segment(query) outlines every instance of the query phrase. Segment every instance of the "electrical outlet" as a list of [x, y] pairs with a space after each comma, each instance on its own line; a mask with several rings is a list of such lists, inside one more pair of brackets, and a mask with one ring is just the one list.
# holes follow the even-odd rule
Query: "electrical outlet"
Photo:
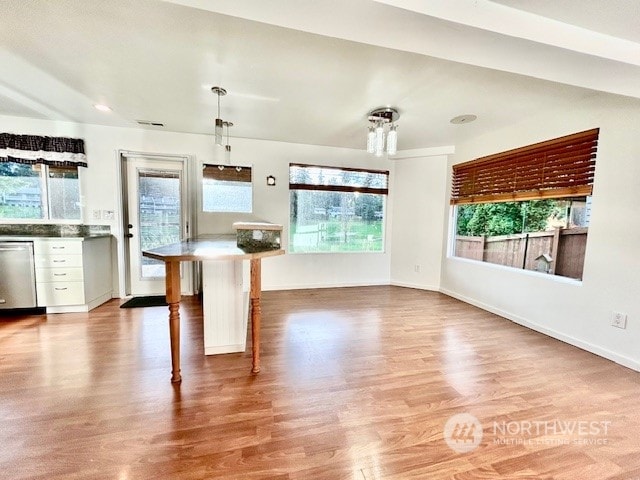
[[102, 219], [101, 210], [98, 209], [94, 209], [92, 212], [92, 219], [97, 220]]
[[614, 311], [612, 313], [611, 321], [611, 325], [618, 328], [625, 329], [626, 329], [627, 319], [627, 315], [623, 313]]
[[114, 218], [114, 211], [112, 210], [103, 210], [103, 218], [107, 220], [113, 220]]
[[415, 264], [414, 267], [414, 272], [416, 273], [420, 273], [421, 267], [419, 264]]

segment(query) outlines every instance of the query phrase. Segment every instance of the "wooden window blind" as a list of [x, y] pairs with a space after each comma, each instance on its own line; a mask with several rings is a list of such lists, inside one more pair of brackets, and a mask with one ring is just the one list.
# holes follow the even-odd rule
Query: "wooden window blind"
[[599, 130], [598, 128], [480, 158], [453, 166], [451, 204], [461, 204], [518, 201], [548, 198], [561, 198], [591, 195], [594, 176]]
[[290, 168], [290, 189], [305, 190], [313, 190], [366, 193], [371, 194], [388, 194], [388, 183], [389, 171], [350, 168], [346, 167], [332, 167], [298, 164], [291, 163]]
[[245, 182], [251, 183], [252, 180], [251, 175], [251, 167], [226, 165], [215, 165], [205, 164], [203, 170], [203, 179], [208, 179], [222, 181]]

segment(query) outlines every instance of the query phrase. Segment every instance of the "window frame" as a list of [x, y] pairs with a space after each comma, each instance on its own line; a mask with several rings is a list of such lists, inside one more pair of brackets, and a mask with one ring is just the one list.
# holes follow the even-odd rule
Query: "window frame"
[[[530, 237], [530, 233], [541, 233], [546, 231], [526, 232], [523, 252], [522, 267], [507, 264], [513, 262], [506, 259], [506, 264], [487, 261], [485, 257], [488, 250], [484, 247], [482, 260], [457, 255], [459, 208], [465, 205], [479, 205], [542, 200], [567, 200], [578, 197], [585, 197], [588, 210], [593, 198], [593, 190], [599, 135], [599, 127], [589, 130], [452, 165], [452, 180], [450, 192], [450, 224], [447, 257], [455, 260], [515, 271], [574, 284], [582, 284], [585, 272], [586, 254], [583, 259], [580, 279], [558, 274], [556, 269], [563, 250], [559, 247], [558, 237], [570, 234], [558, 229], [548, 253], [555, 251], [557, 258], [547, 259], [547, 271], [532, 270], [524, 267], [532, 260], [527, 255]], [[588, 240], [588, 222], [586, 232], [572, 232], [586, 235], [583, 255], [587, 253], [586, 244]], [[494, 241], [506, 241], [515, 240], [505, 238]], [[490, 235], [497, 238], [502, 235]]]
[[[47, 214], [42, 218], [20, 218], [0, 217], [0, 224], [82, 224], [84, 216], [84, 205], [82, 191], [82, 175], [79, 166], [70, 166], [76, 169], [78, 177], [78, 191], [79, 217], [75, 219], [69, 219], [51, 218], [51, 203], [50, 198], [49, 171], [50, 165], [45, 163], [34, 163], [29, 166], [40, 165], [40, 170], [39, 175], [41, 191], [41, 209]], [[4, 162], [7, 163], [21, 163], [19, 162]], [[57, 166], [53, 165], [54, 169]], [[69, 166], [64, 167], [69, 169]]]
[[[387, 205], [389, 190], [389, 184], [390, 172], [386, 170], [336, 166], [330, 165], [307, 164], [291, 162], [289, 165], [289, 213], [288, 218], [289, 234], [287, 235], [288, 249], [287, 253], [297, 255], [311, 255], [315, 254], [319, 255], [334, 254], [382, 254], [386, 253], [387, 247], [386, 241], [387, 213]], [[292, 190], [333, 192], [342, 193], [382, 195], [382, 219], [381, 223], [382, 249], [374, 251], [359, 250], [353, 251], [316, 251], [312, 252], [302, 251], [293, 251], [291, 239], [292, 226], [291, 211], [291, 194]], [[337, 170], [348, 172], [357, 172], [378, 174], [382, 174], [386, 176], [386, 186], [382, 188], [361, 187], [345, 185], [322, 185], [291, 183], [291, 167], [315, 168]]]

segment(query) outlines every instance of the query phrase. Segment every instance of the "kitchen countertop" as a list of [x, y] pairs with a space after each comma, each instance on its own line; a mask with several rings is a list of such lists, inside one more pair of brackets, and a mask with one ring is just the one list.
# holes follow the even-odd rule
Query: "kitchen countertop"
[[143, 251], [143, 256], [165, 261], [190, 261], [213, 260], [248, 259], [252, 259], [282, 255], [285, 253], [283, 249], [254, 251], [244, 248], [238, 247], [236, 241], [236, 235], [212, 235], [214, 236], [199, 237], [195, 239], [190, 239], [177, 243]]

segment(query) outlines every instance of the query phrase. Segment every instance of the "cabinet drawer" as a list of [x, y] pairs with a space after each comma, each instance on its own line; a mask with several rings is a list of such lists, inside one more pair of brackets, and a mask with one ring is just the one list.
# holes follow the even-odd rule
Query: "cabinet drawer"
[[83, 281], [83, 269], [80, 267], [68, 267], [46, 268], [39, 267], [41, 268], [36, 268], [36, 282], [54, 282]]
[[82, 255], [65, 254], [47, 255], [41, 255], [35, 254], [35, 264], [36, 268], [46, 268], [69, 267], [82, 267]]
[[76, 305], [80, 305], [85, 303], [84, 298], [84, 282], [51, 282], [49, 283], [37, 283], [36, 285], [38, 306], [53, 306]]
[[34, 242], [34, 251], [35, 255], [48, 255], [71, 254], [82, 254], [82, 240], [38, 240]]

